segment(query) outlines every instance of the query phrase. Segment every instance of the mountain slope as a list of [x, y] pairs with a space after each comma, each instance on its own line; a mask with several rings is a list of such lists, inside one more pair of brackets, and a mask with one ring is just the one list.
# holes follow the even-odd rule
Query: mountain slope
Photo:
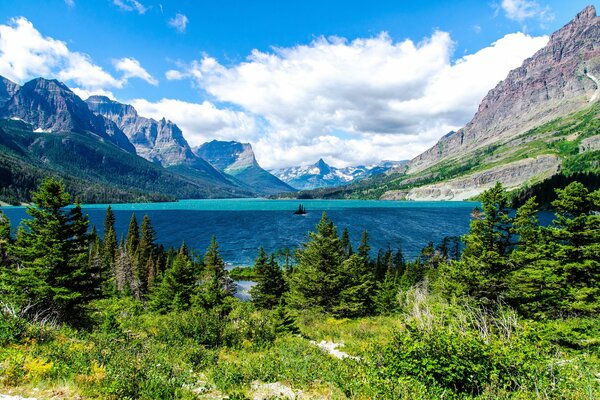
[[394, 168], [398, 168], [406, 164], [406, 161], [383, 161], [377, 165], [369, 166], [354, 166], [342, 168], [338, 168], [330, 166], [321, 158], [317, 163], [307, 166], [292, 167], [274, 170], [270, 171], [278, 178], [292, 186], [302, 190], [309, 190], [319, 188], [332, 187], [344, 185], [372, 176], [385, 173]]
[[193, 153], [182, 132], [177, 125], [163, 118], [159, 121], [153, 119], [140, 116], [133, 106], [114, 101], [104, 96], [92, 96], [85, 100], [91, 111], [112, 121], [123, 131], [135, 148], [138, 155], [150, 161], [174, 170], [191, 177], [200, 177], [224, 184], [235, 186], [232, 182], [202, 158]]
[[336, 190], [319, 191], [302, 195], [313, 197], [340, 197], [427, 200], [461, 200], [476, 196], [499, 181], [510, 189], [518, 189], [539, 183], [556, 175], [596, 174], [600, 177], [600, 123], [599, 89], [597, 82], [600, 75], [600, 20], [592, 6], [586, 8], [570, 22], [552, 35], [547, 45], [513, 71], [485, 96], [472, 120], [464, 128], [443, 136], [435, 146], [410, 161], [407, 172], [398, 171], [383, 177], [374, 178]]
[[231, 141], [229, 142], [213, 140], [200, 146], [196, 151], [199, 156], [206, 160], [219, 170], [233, 177], [247, 187], [251, 188], [261, 194], [268, 195], [284, 192], [293, 192], [295, 189], [262, 168], [257, 162], [250, 144]]
[[[50, 80], [38, 78], [30, 81], [21, 86], [12, 86], [8, 92], [12, 91], [12, 95], [5, 100], [0, 108], [0, 118], [7, 118], [20, 119], [32, 125], [36, 130], [44, 132], [91, 132], [106, 140], [115, 144], [127, 152], [135, 154], [135, 149], [121, 130], [111, 121], [92, 113], [84, 102], [64, 84], [56, 80]], [[5, 84], [5, 87], [10, 87], [10, 84]]]
[[99, 141], [95, 134], [72, 132], [52, 132], [42, 133], [34, 132], [32, 126], [21, 121], [11, 120], [0, 120], [0, 199], [9, 202], [30, 202], [30, 192], [47, 176], [56, 176], [64, 179], [70, 192], [85, 202], [161, 201], [179, 198], [214, 198], [246, 196], [250, 194], [236, 187], [218, 186], [202, 180], [185, 177], [169, 171], [136, 155], [125, 152], [113, 143]]

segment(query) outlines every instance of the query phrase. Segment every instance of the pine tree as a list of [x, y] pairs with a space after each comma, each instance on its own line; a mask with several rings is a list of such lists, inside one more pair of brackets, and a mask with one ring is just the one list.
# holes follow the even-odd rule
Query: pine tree
[[133, 258], [138, 248], [140, 239], [138, 223], [134, 212], [130, 220], [127, 238], [127, 248]]
[[155, 250], [155, 236], [156, 234], [152, 226], [148, 215], [144, 215], [140, 229], [141, 233], [141, 237], [139, 243], [136, 253], [136, 260], [134, 273], [141, 283], [142, 292], [146, 293], [148, 289], [148, 281], [149, 273], [148, 264]]
[[369, 265], [369, 261], [357, 254], [354, 254], [340, 264], [338, 275], [338, 285], [340, 289], [336, 304], [333, 308], [333, 313], [339, 317], [359, 317], [369, 315], [372, 311], [372, 296], [374, 295], [375, 283], [375, 276]]
[[175, 257], [171, 266], [165, 271], [161, 280], [156, 286], [149, 305], [152, 310], [161, 313], [186, 310], [190, 308], [193, 294], [195, 293], [195, 288], [197, 279], [192, 262], [188, 256], [186, 249], [183, 244], [179, 251]]
[[371, 250], [370, 246], [368, 242], [368, 233], [366, 230], [362, 232], [360, 244], [358, 248], [358, 255], [363, 258], [365, 259], [369, 259], [370, 257], [370, 250]]
[[115, 228], [115, 216], [112, 210], [112, 209], [111, 205], [109, 205], [106, 210], [104, 221], [104, 235], [106, 236], [107, 232], [112, 229], [113, 231]]
[[18, 261], [11, 284], [22, 305], [29, 304], [33, 312], [46, 313], [55, 317], [61, 321], [70, 321], [80, 315], [83, 306], [96, 295], [94, 288], [98, 286], [97, 277], [90, 273], [88, 261], [89, 239], [88, 230], [88, 218], [83, 216], [79, 203], [69, 210], [64, 209], [70, 203], [70, 196], [65, 191], [63, 183], [54, 179], [46, 179], [33, 195], [34, 206], [28, 207], [27, 212], [33, 218], [25, 221], [19, 229], [16, 242], [10, 246], [9, 252]]
[[308, 309], [315, 309], [323, 311], [331, 311], [336, 304], [339, 294], [339, 281], [338, 277], [339, 267], [343, 258], [343, 250], [333, 222], [323, 213], [322, 217], [316, 228], [316, 232], [310, 232], [308, 241], [299, 252], [298, 264], [289, 277], [289, 291], [287, 297], [287, 304], [293, 309], [299, 310]]
[[269, 259], [262, 246], [254, 263], [254, 270], [257, 276], [257, 283], [250, 291], [253, 303], [259, 308], [264, 308], [269, 309], [278, 305], [285, 291], [285, 283], [283, 274], [273, 255]]
[[8, 251], [9, 247], [12, 242], [11, 229], [11, 225], [10, 221], [6, 215], [0, 210], [0, 267], [8, 265]]
[[349, 258], [353, 253], [353, 250], [349, 235], [348, 229], [349, 228], [345, 227], [342, 233], [341, 241], [341, 245], [343, 250], [343, 255], [345, 259]]
[[507, 287], [507, 277], [510, 271], [509, 255], [512, 249], [511, 219], [509, 215], [509, 203], [508, 196], [501, 184], [497, 183], [494, 187], [482, 193], [480, 197], [482, 205], [482, 211], [474, 210], [474, 218], [471, 222], [469, 233], [463, 237], [465, 247], [460, 261], [442, 267], [447, 278], [446, 291], [453, 295], [468, 295], [484, 303], [489, 303], [497, 301], [505, 294]]
[[194, 304], [206, 309], [211, 309], [222, 306], [226, 298], [232, 296], [235, 292], [235, 284], [225, 269], [225, 264], [220, 254], [218, 244], [215, 236], [212, 236], [210, 244], [204, 256], [204, 270], [202, 282], [194, 298]]

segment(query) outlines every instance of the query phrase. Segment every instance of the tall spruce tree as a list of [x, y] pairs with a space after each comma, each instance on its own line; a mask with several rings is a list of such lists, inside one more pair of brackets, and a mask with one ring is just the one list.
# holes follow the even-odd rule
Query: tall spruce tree
[[322, 217], [316, 227], [316, 232], [309, 232], [309, 240], [299, 251], [298, 263], [289, 276], [289, 290], [286, 301], [291, 308], [296, 310], [313, 309], [330, 312], [337, 303], [339, 294], [339, 281], [338, 277], [339, 269], [343, 256], [343, 250], [333, 222], [323, 213]]
[[347, 227], [345, 227], [342, 233], [341, 241], [341, 245], [343, 250], [343, 255], [345, 259], [349, 258], [353, 253], [353, 250], [349, 235], [349, 232]]
[[70, 209], [64, 209], [70, 202], [70, 196], [65, 190], [63, 183], [55, 179], [46, 179], [32, 196], [34, 205], [27, 208], [27, 213], [33, 218], [23, 222], [18, 232], [16, 241], [9, 249], [10, 254], [18, 261], [13, 272], [11, 286], [23, 306], [29, 305], [34, 313], [51, 315], [61, 321], [69, 322], [79, 316], [83, 306], [98, 293], [95, 289], [98, 285], [99, 276], [90, 273], [88, 261], [89, 241], [87, 216], [84, 217], [79, 204]]
[[206, 309], [211, 309], [222, 306], [227, 298], [233, 295], [236, 289], [235, 284], [225, 269], [225, 263], [220, 254], [218, 243], [215, 236], [212, 236], [210, 244], [204, 256], [204, 272], [202, 275], [202, 283], [199, 287], [197, 293], [194, 297], [194, 304]]
[[164, 313], [172, 311], [182, 311], [190, 308], [196, 285], [198, 278], [195, 273], [192, 261], [189, 257], [184, 243], [173, 260], [172, 264], [164, 273], [161, 280], [156, 286], [152, 294], [151, 300], [149, 304], [152, 310], [160, 313]]
[[133, 257], [137, 251], [140, 239], [139, 226], [134, 212], [130, 220], [128, 232], [127, 237], [127, 248], [131, 256]]
[[261, 247], [254, 264], [254, 270], [257, 276], [257, 283], [250, 291], [253, 303], [259, 308], [271, 309], [277, 306], [280, 302], [285, 290], [285, 283], [283, 274], [273, 255], [269, 258], [263, 248]]

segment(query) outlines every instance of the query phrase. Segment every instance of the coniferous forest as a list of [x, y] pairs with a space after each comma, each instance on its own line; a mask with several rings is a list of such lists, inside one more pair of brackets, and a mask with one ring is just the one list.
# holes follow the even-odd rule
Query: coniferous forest
[[251, 276], [258, 282], [251, 290], [252, 302], [242, 302], [234, 297], [236, 287], [220, 254], [215, 236], [203, 255], [193, 251], [183, 242], [178, 249], [159, 246], [150, 218], [132, 214], [127, 236], [117, 238], [113, 210], [107, 208], [102, 238], [90, 224], [77, 201], [70, 198], [62, 182], [48, 178], [33, 195], [28, 218], [13, 232], [9, 219], [0, 214], [0, 388], [39, 397], [136, 399], [223, 398], [348, 398], [352, 399], [443, 398], [558, 398], [591, 399], [600, 396], [600, 192], [591, 191], [578, 181], [556, 191], [551, 204], [556, 216], [551, 224], [543, 227], [537, 219], [538, 207], [535, 197], [526, 198], [517, 210], [511, 208], [511, 197], [499, 184], [480, 195], [481, 206], [473, 210], [470, 230], [461, 238], [451, 237], [424, 247], [417, 259], [407, 259], [400, 249], [371, 249], [368, 232], [364, 232], [356, 249], [346, 229], [340, 231], [325, 213], [304, 244], [284, 259], [258, 248]]

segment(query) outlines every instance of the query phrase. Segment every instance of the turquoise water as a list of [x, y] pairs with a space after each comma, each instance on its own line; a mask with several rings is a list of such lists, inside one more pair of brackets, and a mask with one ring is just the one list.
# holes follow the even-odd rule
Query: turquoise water
[[[269, 253], [285, 247], [296, 247], [306, 240], [308, 231], [313, 230], [324, 210], [341, 231], [344, 227], [348, 227], [354, 246], [358, 244], [362, 230], [368, 230], [373, 250], [401, 247], [407, 256], [416, 257], [421, 249], [430, 241], [439, 242], [443, 237], [464, 235], [468, 228], [471, 210], [479, 203], [471, 202], [409, 202], [342, 200], [301, 200], [228, 199], [224, 200], [186, 200], [170, 203], [152, 203], [118, 204], [112, 206], [116, 217], [116, 229], [119, 236], [125, 235], [131, 215], [135, 213], [139, 223], [145, 213], [149, 215], [156, 230], [158, 242], [167, 246], [178, 246], [184, 241], [195, 251], [202, 254], [210, 242], [211, 235], [216, 235], [224, 260], [233, 265], [249, 265], [255, 257], [259, 246], [263, 246]], [[84, 205], [85, 212], [101, 234], [106, 205]], [[2, 207], [15, 228], [20, 219], [27, 217], [24, 207]], [[300, 203], [306, 207], [308, 214], [301, 216], [292, 215]]]

